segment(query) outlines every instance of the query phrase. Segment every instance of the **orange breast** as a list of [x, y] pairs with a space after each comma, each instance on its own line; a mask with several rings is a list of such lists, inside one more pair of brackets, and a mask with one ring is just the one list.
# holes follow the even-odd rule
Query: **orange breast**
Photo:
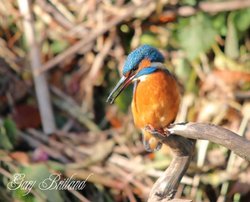
[[176, 80], [169, 74], [163, 71], [159, 71], [154, 73], [147, 75], [143, 81], [139, 81], [135, 89], [133, 97], [132, 106], [132, 111], [134, 119], [135, 125], [140, 128], [143, 128], [149, 124], [155, 128], [155, 129], [159, 129], [168, 126], [175, 119], [178, 112], [180, 100], [180, 96], [178, 86]]

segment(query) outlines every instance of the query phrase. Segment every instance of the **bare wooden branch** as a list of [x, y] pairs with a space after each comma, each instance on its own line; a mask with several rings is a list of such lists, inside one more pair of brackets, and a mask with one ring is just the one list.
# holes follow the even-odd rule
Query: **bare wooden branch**
[[201, 123], [183, 123], [181, 124], [174, 124], [169, 128], [165, 130], [171, 134], [168, 136], [163, 136], [157, 133], [153, 134], [163, 142], [169, 146], [175, 154], [175, 156], [170, 165], [166, 170], [162, 176], [157, 180], [152, 189], [150, 195], [148, 202], [159, 201], [171, 201], [179, 184], [181, 179], [185, 173], [190, 162], [194, 149], [194, 144], [196, 139], [208, 140], [215, 143], [222, 145], [231, 150], [241, 157], [249, 161], [250, 161], [250, 141], [242, 137], [231, 131], [216, 125]]
[[239, 0], [235, 0], [233, 1], [229, 1], [213, 2], [201, 2], [199, 5], [199, 9], [205, 12], [209, 12], [214, 13], [219, 12], [230, 11], [242, 9], [250, 7], [250, 2], [249, 0], [245, 0], [237, 1]]
[[209, 13], [215, 13], [229, 11], [237, 10], [246, 8], [250, 7], [250, 0], [241, 0], [243, 1], [233, 0], [235, 1], [231, 1], [211, 2], [205, 2], [203, 1], [198, 4], [197, 7], [186, 6], [182, 6], [174, 9], [172, 8], [167, 9], [163, 15], [170, 14], [172, 13], [177, 15], [180, 16], [190, 16], [195, 14], [200, 11], [206, 12]]
[[55, 131], [56, 129], [53, 112], [52, 109], [48, 87], [46, 79], [45, 74], [35, 75], [35, 71], [41, 66], [40, 51], [37, 44], [35, 37], [35, 31], [31, 12], [29, 2], [29, 0], [18, 0], [18, 3], [20, 11], [23, 17], [23, 21], [24, 31], [26, 36], [27, 44], [29, 49], [29, 53], [32, 71], [34, 80], [36, 93], [39, 107], [39, 109], [41, 116], [44, 133], [49, 134]]
[[[172, 150], [174, 154], [174, 157], [170, 164], [170, 165], [163, 174], [156, 182], [151, 190], [148, 202], [162, 201], [172, 201], [173, 198], [176, 192], [178, 186], [189, 165], [194, 151], [195, 141], [181, 137], [173, 135], [172, 137], [172, 135], [167, 138], [163, 140], [163, 143], [168, 145]], [[183, 201], [180, 199], [175, 199], [178, 201]]]
[[[241, 157], [249, 161], [250, 161], [250, 141], [244, 138], [229, 130], [222, 127], [210, 124], [200, 123], [193, 123], [189, 122], [191, 123], [181, 124], [176, 124], [174, 125], [170, 128], [167, 130], [172, 134], [173, 134], [187, 138], [193, 139], [197, 139], [208, 140], [214, 143], [216, 143], [225, 147], [231, 150]], [[168, 138], [167, 136], [166, 139]]]

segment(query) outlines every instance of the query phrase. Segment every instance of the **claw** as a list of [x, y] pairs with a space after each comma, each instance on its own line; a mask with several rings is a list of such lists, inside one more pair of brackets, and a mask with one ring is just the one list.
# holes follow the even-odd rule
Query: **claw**
[[152, 135], [151, 132], [148, 131], [144, 129], [142, 130], [143, 136], [143, 143], [146, 150], [146, 151], [151, 152], [157, 151], [161, 148], [162, 144], [159, 140], [159, 139]]
[[156, 138], [160, 140], [166, 139], [164, 138], [169, 135], [169, 132], [168, 131], [164, 131], [162, 128], [162, 130], [153, 128], [151, 125], [147, 125], [144, 129], [146, 131], [151, 134]]
[[154, 152], [159, 150], [160, 148], [161, 150], [162, 144], [161, 142], [160, 142], [154, 137], [153, 136], [149, 138], [146, 138], [146, 135], [143, 135], [143, 143], [146, 151], [150, 152]]
[[150, 148], [149, 141], [145, 139], [144, 135], [143, 137], [143, 143], [144, 147], [147, 152], [152, 152], [152, 150]]
[[158, 151], [162, 146], [162, 143], [158, 141], [155, 137], [151, 137], [149, 141], [150, 149], [154, 151]]

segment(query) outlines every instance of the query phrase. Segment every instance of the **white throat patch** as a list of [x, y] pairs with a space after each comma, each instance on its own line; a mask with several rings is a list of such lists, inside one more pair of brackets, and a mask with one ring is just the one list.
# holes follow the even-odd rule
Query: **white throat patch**
[[137, 79], [141, 81], [139, 82], [142, 82], [146, 80], [148, 76], [149, 75], [145, 75], [141, 76]]

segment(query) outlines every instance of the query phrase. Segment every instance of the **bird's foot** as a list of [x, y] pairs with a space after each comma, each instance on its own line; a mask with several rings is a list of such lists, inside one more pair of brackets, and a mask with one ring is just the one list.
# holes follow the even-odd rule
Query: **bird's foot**
[[150, 125], [148, 125], [143, 129], [146, 131], [151, 134], [156, 138], [160, 140], [163, 140], [170, 135], [169, 131], [168, 130], [160, 129], [156, 129]]
[[150, 152], [154, 152], [160, 150], [162, 146], [162, 143], [161, 142], [156, 139], [158, 138], [152, 137], [148, 140], [147, 141], [147, 137], [146, 139], [144, 135], [143, 137], [143, 144], [146, 151]]
[[148, 127], [142, 129], [143, 137], [143, 144], [146, 150], [146, 151], [150, 152], [154, 152], [160, 150], [162, 146], [162, 144], [161, 139], [160, 139], [156, 137], [152, 134], [153, 130], [153, 127], [152, 126], [148, 126]]

